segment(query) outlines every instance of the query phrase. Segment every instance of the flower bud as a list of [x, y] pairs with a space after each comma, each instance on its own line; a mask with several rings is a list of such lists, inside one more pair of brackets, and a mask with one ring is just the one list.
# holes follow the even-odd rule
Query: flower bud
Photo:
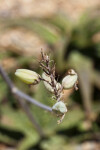
[[75, 71], [71, 69], [68, 73], [70, 73], [68, 75], [64, 77], [62, 81], [62, 85], [64, 88], [65, 89], [69, 89], [73, 87], [77, 81], [78, 77], [76, 72]]
[[61, 84], [58, 82], [57, 82], [56, 86], [57, 90], [58, 90], [62, 88]]
[[15, 73], [15, 75], [21, 79], [24, 83], [29, 84], [34, 84], [34, 85], [40, 82], [40, 78], [39, 80], [40, 75], [33, 71], [26, 69], [17, 69]]
[[[49, 83], [51, 83], [51, 79], [50, 76], [45, 73], [42, 74], [42, 78], [45, 79], [46, 81], [43, 81], [43, 82], [46, 88], [47, 88], [47, 90], [53, 93], [54, 92], [54, 90], [52, 87]], [[60, 83], [57, 83], [57, 81], [56, 80], [54, 80], [54, 83], [56, 84], [56, 87], [58, 90], [61, 87], [61, 84]], [[49, 82], [48, 84], [47, 82]], [[46, 82], [46, 81], [48, 81]]]
[[55, 103], [52, 108], [53, 111], [58, 113], [62, 113], [63, 114], [67, 112], [67, 108], [64, 102], [60, 101], [56, 103]]

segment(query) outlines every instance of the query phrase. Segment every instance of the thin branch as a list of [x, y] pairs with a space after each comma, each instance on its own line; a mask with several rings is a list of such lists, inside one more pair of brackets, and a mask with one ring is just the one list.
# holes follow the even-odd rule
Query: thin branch
[[32, 98], [28, 95], [24, 93], [19, 90], [17, 89], [19, 88], [16, 88], [6, 73], [0, 65], [0, 73], [2, 77], [3, 78], [10, 89], [12, 93], [20, 98], [24, 99], [29, 102], [30, 102], [39, 107], [50, 112], [52, 112], [52, 108], [39, 102]]
[[[40, 126], [35, 119], [28, 106], [28, 105], [25, 103], [26, 102], [21, 99], [19, 98], [26, 98], [24, 99], [28, 100], [28, 97], [30, 102], [30, 97], [17, 89], [9, 78], [6, 73], [0, 65], [0, 73], [3, 78], [6, 82], [12, 93], [17, 96], [17, 100], [18, 100], [21, 106], [28, 117], [29, 119], [32, 123], [41, 137], [44, 137], [45, 135], [42, 130]], [[31, 101], [32, 103], [32, 99], [31, 97]], [[34, 99], [33, 103], [35, 101]], [[46, 105], [41, 105], [44, 106]]]

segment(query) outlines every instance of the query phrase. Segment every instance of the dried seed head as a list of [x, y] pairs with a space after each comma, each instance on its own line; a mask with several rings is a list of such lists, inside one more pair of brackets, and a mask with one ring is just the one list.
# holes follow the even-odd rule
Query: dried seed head
[[62, 85], [64, 89], [69, 89], [73, 87], [74, 87], [74, 86], [77, 81], [78, 77], [76, 72], [72, 69], [68, 72], [68, 75], [64, 77], [62, 81]]
[[60, 101], [56, 103], [55, 103], [52, 108], [53, 111], [57, 113], [62, 113], [63, 114], [67, 112], [67, 108], [64, 102]]
[[21, 79], [24, 83], [29, 84], [34, 84], [34, 85], [40, 82], [40, 75], [33, 71], [26, 69], [17, 69], [15, 73], [15, 75]]

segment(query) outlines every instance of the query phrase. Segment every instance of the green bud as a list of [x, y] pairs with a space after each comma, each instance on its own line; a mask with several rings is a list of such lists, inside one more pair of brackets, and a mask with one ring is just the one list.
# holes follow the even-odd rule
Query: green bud
[[[46, 80], [46, 81], [45, 81], [43, 81], [44, 84], [47, 89], [51, 92], [53, 92], [53, 89], [50, 84], [48, 84], [52, 82], [51, 81], [51, 80], [50, 76], [45, 73], [43, 73], [42, 76], [43, 79]], [[46, 82], [47, 81], [50, 82], [48, 83]]]
[[78, 77], [76, 72], [75, 71], [71, 69], [69, 73], [69, 75], [65, 76], [62, 81], [62, 85], [64, 88], [65, 89], [69, 89], [73, 87], [77, 81]]
[[40, 78], [39, 80], [40, 76], [40, 75], [33, 71], [26, 69], [17, 69], [15, 73], [15, 75], [21, 79], [24, 83], [29, 84], [36, 84], [40, 82]]
[[63, 114], [67, 112], [67, 108], [64, 102], [60, 101], [56, 103], [55, 103], [52, 108], [53, 111], [58, 113], [62, 113]]
[[[42, 78], [45, 79], [46, 81], [43, 81], [43, 82], [47, 90], [53, 93], [54, 92], [54, 90], [52, 87], [49, 83], [51, 83], [51, 79], [50, 76], [45, 73], [42, 74]], [[61, 84], [56, 81], [55, 79], [54, 82], [56, 84], [56, 87], [58, 89], [61, 88]], [[46, 83], [49, 82], [49, 83]], [[46, 81], [48, 81], [46, 82]]]

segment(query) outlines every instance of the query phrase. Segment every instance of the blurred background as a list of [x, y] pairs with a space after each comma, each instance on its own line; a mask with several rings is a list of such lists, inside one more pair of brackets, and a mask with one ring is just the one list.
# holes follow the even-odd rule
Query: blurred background
[[17, 98], [12, 95], [5, 82], [0, 75], [0, 150], [65, 150], [100, 150], [100, 0], [52, 0], [4, 0], [0, 0], [0, 63], [5, 70], [12, 81], [20, 90], [28, 94], [38, 101], [51, 107], [55, 101], [51, 100], [50, 93], [47, 91], [42, 83], [36, 86], [32, 86], [30, 87], [21, 82], [14, 74], [15, 70], [19, 68], [24, 68], [33, 70], [41, 74], [42, 72], [39, 67], [38, 62], [41, 58], [40, 54], [41, 48], [55, 60], [56, 64], [56, 75], [59, 76], [59, 83], [66, 74], [69, 68], [74, 68], [78, 72], [79, 78], [79, 90], [77, 91], [70, 90], [64, 91], [64, 98], [68, 108], [68, 111], [63, 121], [60, 125], [57, 125], [57, 120], [58, 118], [50, 113], [43, 110], [29, 103], [27, 105], [41, 129], [46, 135], [46, 137], [42, 138], [22, 108]]

